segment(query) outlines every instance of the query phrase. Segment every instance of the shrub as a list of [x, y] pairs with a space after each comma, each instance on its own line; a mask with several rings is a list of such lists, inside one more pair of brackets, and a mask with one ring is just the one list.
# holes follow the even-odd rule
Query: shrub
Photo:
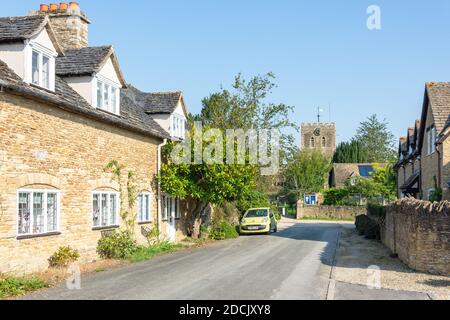
[[119, 232], [115, 232], [111, 234], [107, 235], [103, 237], [98, 241], [97, 250], [98, 254], [103, 258], [108, 259], [117, 259], [122, 260], [133, 254], [137, 250], [137, 246], [136, 242], [128, 231], [121, 231]]
[[66, 247], [61, 247], [48, 259], [50, 267], [65, 267], [79, 259], [80, 255], [78, 251], [68, 246]]
[[386, 217], [386, 206], [381, 205], [377, 204], [368, 204], [367, 208], [368, 214], [374, 216], [382, 218]]
[[365, 215], [360, 215], [356, 217], [356, 219], [355, 223], [356, 229], [360, 235], [364, 235], [366, 228], [367, 224], [368, 224], [370, 219]]
[[343, 189], [331, 188], [333, 189], [328, 189], [323, 191], [324, 201], [323, 205], [332, 206], [344, 205], [346, 201], [345, 201], [348, 196], [349, 196], [349, 192], [347, 189]]
[[356, 217], [356, 223], [355, 221], [356, 228], [359, 234], [359, 235], [363, 235], [368, 239], [373, 239], [380, 240], [381, 236], [380, 235], [380, 228], [379, 224], [365, 215], [361, 215]]
[[29, 292], [38, 290], [49, 286], [47, 283], [41, 279], [36, 277], [26, 278], [0, 278], [0, 300], [8, 297], [21, 295]]
[[221, 221], [216, 225], [213, 226], [210, 232], [209, 237], [214, 240], [221, 240], [238, 238], [239, 234], [235, 227], [225, 221]]
[[242, 196], [237, 203], [237, 207], [241, 214], [245, 213], [248, 210], [252, 208], [261, 208], [270, 207], [270, 202], [268, 196], [265, 194], [257, 191], [254, 191]]

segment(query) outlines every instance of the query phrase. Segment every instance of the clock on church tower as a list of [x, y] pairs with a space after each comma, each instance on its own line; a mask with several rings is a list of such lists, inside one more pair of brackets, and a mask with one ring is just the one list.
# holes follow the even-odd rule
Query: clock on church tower
[[325, 154], [332, 156], [336, 149], [336, 127], [335, 123], [303, 123], [301, 126], [301, 148], [309, 150], [316, 150], [320, 151]]

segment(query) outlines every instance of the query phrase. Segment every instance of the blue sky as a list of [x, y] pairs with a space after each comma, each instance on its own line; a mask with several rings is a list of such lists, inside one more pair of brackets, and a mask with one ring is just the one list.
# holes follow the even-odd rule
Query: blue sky
[[[396, 136], [402, 136], [420, 114], [425, 81], [450, 81], [450, 0], [413, 1], [409, 0], [317, 0], [313, 1], [297, 0], [201, 0], [143, 1], [79, 0], [81, 8], [91, 18], [90, 45], [114, 44], [127, 81], [146, 91], [183, 90], [190, 112], [199, 112], [201, 105], [201, 99], [224, 86], [229, 86], [236, 74], [240, 72], [247, 77], [272, 71], [277, 77], [277, 87], [270, 100], [295, 106], [294, 118], [298, 123], [316, 121], [317, 106], [324, 108], [323, 120], [337, 122], [339, 142], [351, 138], [360, 122], [373, 113], [389, 121], [391, 129]], [[1, 0], [2, 16], [25, 15], [29, 10], [38, 8], [40, 2], [35, 0], [7, 1]], [[367, 7], [373, 4], [381, 6], [382, 31], [371, 31], [366, 28]]]

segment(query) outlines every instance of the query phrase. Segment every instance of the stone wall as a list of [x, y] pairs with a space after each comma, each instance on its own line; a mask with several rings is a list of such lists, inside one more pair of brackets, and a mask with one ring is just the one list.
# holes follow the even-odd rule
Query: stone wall
[[297, 219], [307, 218], [328, 219], [343, 219], [347, 220], [356, 218], [357, 215], [364, 214], [366, 213], [366, 207], [350, 206], [306, 206], [301, 203], [299, 203], [297, 207]]
[[411, 199], [402, 199], [388, 206], [385, 226], [382, 231], [382, 240], [384, 244], [392, 250], [392, 252], [398, 254], [399, 258], [410, 267], [416, 270], [433, 274], [437, 274], [450, 276], [450, 202], [433, 203]]
[[[150, 227], [157, 223], [157, 186], [155, 178], [157, 173], [157, 147], [162, 141], [156, 138], [148, 137], [64, 111], [60, 109], [17, 96], [3, 93], [0, 98], [0, 273], [27, 273], [45, 270], [48, 265], [47, 259], [61, 246], [69, 245], [81, 252], [81, 261], [85, 262], [97, 259], [96, 246], [103, 230], [93, 230], [92, 203], [92, 192], [105, 190], [118, 191], [118, 184], [111, 181], [111, 174], [104, 172], [104, 167], [114, 159], [136, 174], [135, 179], [138, 190], [152, 193], [151, 215], [154, 224], [136, 225], [136, 234], [140, 243], [145, 243], [145, 239], [141, 234], [141, 227]], [[59, 225], [59, 233], [42, 237], [19, 240], [17, 232], [18, 217], [17, 210], [17, 189], [56, 189], [60, 191], [61, 201]], [[162, 225], [163, 233], [166, 228]]]

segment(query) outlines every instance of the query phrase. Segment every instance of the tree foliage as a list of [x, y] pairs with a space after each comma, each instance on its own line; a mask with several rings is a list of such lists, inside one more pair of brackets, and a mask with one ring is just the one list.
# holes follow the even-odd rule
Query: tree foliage
[[334, 163], [368, 163], [370, 158], [365, 147], [360, 141], [354, 139], [349, 142], [343, 142], [339, 144], [334, 155], [333, 160]]
[[284, 193], [296, 195], [297, 199], [302, 199], [306, 193], [318, 193], [324, 186], [327, 180], [329, 172], [331, 167], [330, 158], [318, 151], [301, 150], [296, 153], [288, 164], [285, 171], [285, 177], [286, 181]]
[[364, 162], [373, 162], [386, 163], [394, 160], [396, 155], [394, 147], [395, 140], [394, 136], [388, 127], [386, 120], [380, 121], [376, 115], [372, 115], [365, 121], [363, 121], [358, 129], [354, 139], [360, 143], [367, 157]]

